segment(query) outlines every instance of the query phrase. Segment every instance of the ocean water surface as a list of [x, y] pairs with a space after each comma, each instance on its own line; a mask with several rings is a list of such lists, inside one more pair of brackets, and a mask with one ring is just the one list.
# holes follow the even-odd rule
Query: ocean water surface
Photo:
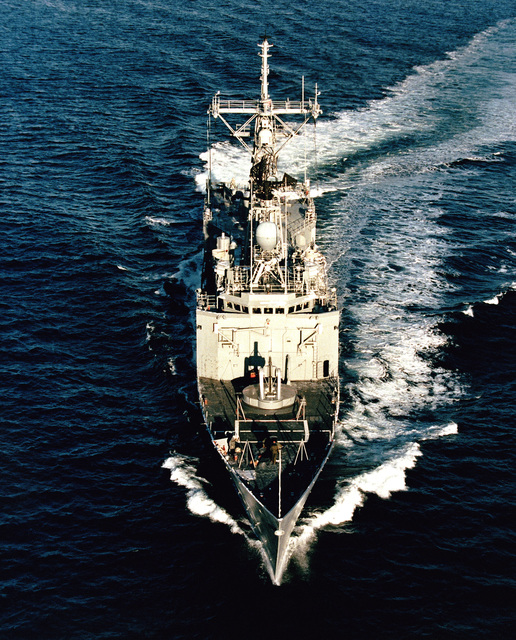
[[[516, 6], [507, 0], [298, 2], [227, 0], [216, 5], [202, 0], [6, 0], [1, 4], [0, 195], [0, 331], [2, 506], [0, 517], [0, 637], [8, 639], [153, 639], [242, 637], [436, 638], [512, 638], [515, 632], [516, 328]], [[303, 75], [308, 89], [318, 82], [323, 115], [306, 137], [318, 148], [308, 164], [318, 212], [318, 242], [327, 258], [342, 307], [341, 342], [342, 405], [336, 447], [297, 525], [290, 565], [280, 588], [272, 585], [235, 493], [212, 452], [195, 406], [194, 291], [199, 286], [203, 187], [206, 171], [206, 110], [212, 95], [255, 98], [259, 91], [258, 43], [265, 32], [273, 43], [270, 82], [271, 96], [298, 98]], [[224, 142], [212, 148], [215, 176], [246, 175], [249, 161], [236, 145]], [[299, 139], [283, 156], [284, 167], [300, 175], [305, 142]]]

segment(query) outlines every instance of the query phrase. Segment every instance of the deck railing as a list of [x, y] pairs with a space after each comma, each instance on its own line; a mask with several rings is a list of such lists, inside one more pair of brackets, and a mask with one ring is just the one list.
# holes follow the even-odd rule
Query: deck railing
[[269, 100], [265, 105], [262, 105], [260, 100], [254, 100], [232, 99], [223, 100], [216, 96], [212, 99], [211, 111], [215, 117], [220, 113], [252, 113], [257, 112], [262, 108], [266, 111], [278, 113], [307, 113], [311, 110], [312, 104], [310, 100], [303, 101], [297, 100], [289, 100], [289, 99], [278, 101]]

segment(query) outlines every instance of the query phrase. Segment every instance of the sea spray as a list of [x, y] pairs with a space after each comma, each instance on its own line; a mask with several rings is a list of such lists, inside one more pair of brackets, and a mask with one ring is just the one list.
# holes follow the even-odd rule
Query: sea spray
[[246, 535], [238, 524], [223, 508], [218, 505], [209, 497], [204, 488], [207, 481], [197, 475], [197, 470], [194, 464], [195, 460], [189, 457], [174, 453], [163, 462], [162, 467], [170, 470], [170, 474], [171, 480], [180, 486], [186, 489], [187, 497], [187, 505], [191, 512], [196, 515], [209, 518], [211, 521], [226, 524], [230, 529], [232, 533]]

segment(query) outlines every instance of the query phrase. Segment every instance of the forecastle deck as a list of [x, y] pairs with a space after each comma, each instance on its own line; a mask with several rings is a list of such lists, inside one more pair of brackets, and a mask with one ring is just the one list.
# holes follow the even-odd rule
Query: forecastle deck
[[[274, 412], [255, 411], [242, 401], [242, 390], [249, 380], [222, 381], [200, 378], [198, 382], [202, 407], [206, 423], [217, 450], [239, 478], [273, 514], [282, 509], [285, 514], [296, 502], [307, 486], [307, 480], [316, 473], [329, 450], [333, 441], [336, 413], [338, 406], [338, 387], [336, 378], [329, 378], [323, 381], [291, 383], [297, 394], [295, 403], [290, 407]], [[278, 478], [280, 471], [282, 475], [283, 499], [279, 500], [280, 484]]]

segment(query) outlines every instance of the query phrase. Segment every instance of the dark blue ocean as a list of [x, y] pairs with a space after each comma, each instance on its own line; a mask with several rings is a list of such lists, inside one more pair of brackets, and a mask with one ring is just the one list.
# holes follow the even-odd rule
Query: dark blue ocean
[[[289, 2], [262, 0], [2, 0], [0, 7], [0, 381], [1, 387], [0, 638], [8, 640], [133, 640], [239, 638], [507, 639], [516, 637], [516, 4], [508, 0], [330, 0]], [[271, 41], [271, 97], [298, 99], [304, 74], [308, 94], [318, 82], [322, 108], [309, 173], [317, 193], [319, 244], [327, 258], [342, 307], [341, 344], [342, 405], [336, 447], [297, 527], [291, 563], [281, 586], [272, 585], [237, 499], [204, 433], [195, 404], [194, 290], [199, 286], [207, 107], [212, 96], [259, 97], [258, 43], [265, 32]], [[246, 155], [227, 141], [214, 147], [215, 174], [246, 171]], [[303, 143], [286, 151], [284, 162], [295, 173]]]

